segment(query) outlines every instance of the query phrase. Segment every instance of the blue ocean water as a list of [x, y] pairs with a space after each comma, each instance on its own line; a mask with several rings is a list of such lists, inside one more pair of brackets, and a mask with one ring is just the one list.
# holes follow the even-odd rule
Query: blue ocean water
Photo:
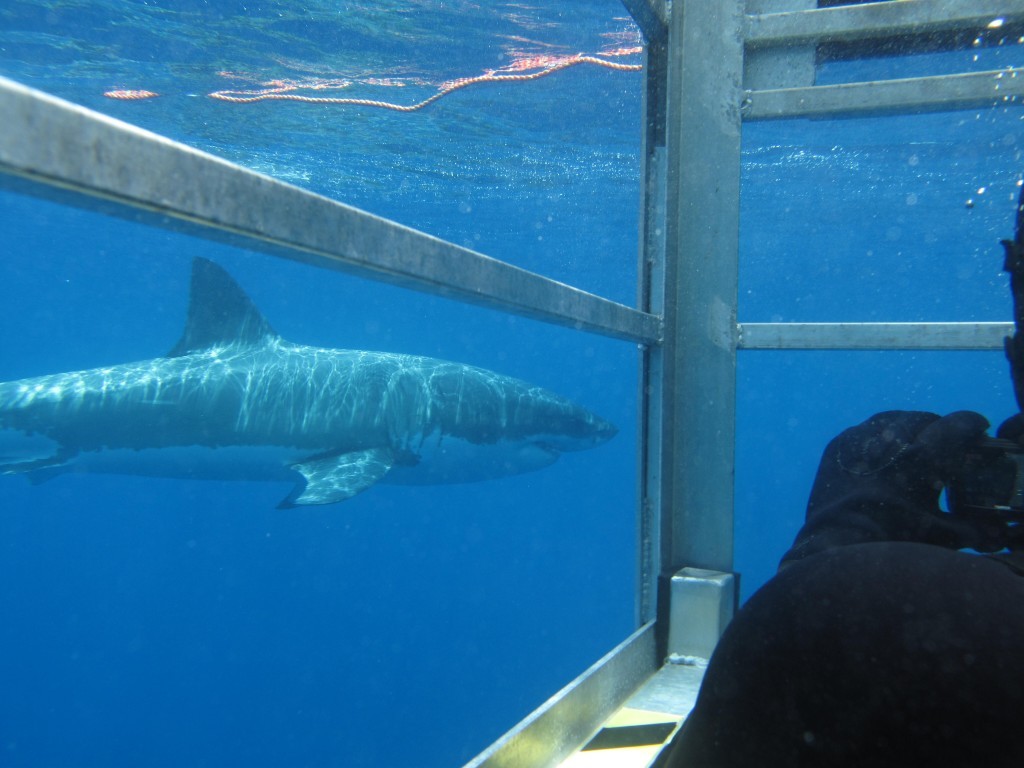
[[[5, 256], [0, 284], [0, 381], [164, 355], [181, 335], [192, 256], [210, 257], [230, 270], [283, 337], [308, 344], [414, 353], [461, 361], [536, 382], [586, 405], [621, 428], [613, 442], [528, 475], [466, 486], [376, 487], [340, 506], [278, 511], [288, 486], [67, 475], [34, 487], [17, 476], [0, 480], [0, 766], [457, 765], [471, 757], [634, 629], [637, 351], [631, 346], [2, 192], [0, 234]], [[397, 0], [369, 3], [9, 2], [0, 7], [0, 74], [277, 177], [627, 304], [635, 299], [642, 76], [583, 65], [525, 83], [469, 86], [415, 113], [304, 103], [227, 104], [207, 97], [213, 91], [288, 82], [351, 82], [344, 90], [305, 92], [414, 103], [448, 81], [507, 66], [518, 57], [600, 52], [639, 45], [639, 35], [616, 0], [545, 5]], [[1024, 164], [1019, 106], [997, 110], [900, 118], [751, 125], [744, 134], [741, 321], [1008, 320], [1009, 302], [998, 239], [1012, 234], [1013, 205]], [[799, 525], [820, 450], [831, 436], [880, 409], [976, 409], [997, 422], [1015, 409], [1005, 365], [999, 353], [748, 353], [740, 355], [736, 552], [746, 596], [770, 575]], [[1020, 65], [1017, 47], [914, 59], [909, 68]], [[821, 76], [885, 72], [894, 65], [883, 61], [827, 66]], [[102, 95], [117, 88], [153, 91], [153, 99], [118, 102]]]

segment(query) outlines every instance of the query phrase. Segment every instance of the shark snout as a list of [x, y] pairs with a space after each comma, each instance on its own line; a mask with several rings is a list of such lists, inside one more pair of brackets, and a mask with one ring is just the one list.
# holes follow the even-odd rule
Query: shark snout
[[618, 428], [610, 422], [595, 416], [594, 418], [593, 445], [600, 445], [612, 439], [618, 433]]

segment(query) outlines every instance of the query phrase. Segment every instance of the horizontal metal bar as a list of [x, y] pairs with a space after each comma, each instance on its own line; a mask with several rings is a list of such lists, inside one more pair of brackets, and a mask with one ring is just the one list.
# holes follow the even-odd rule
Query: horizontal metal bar
[[668, 11], [666, 5], [666, 0], [621, 0], [624, 6], [640, 29], [646, 42], [650, 44], [661, 40], [667, 35], [668, 25]]
[[743, 119], [749, 121], [791, 118], [855, 117], [875, 114], [974, 109], [1009, 104], [1024, 104], [1024, 67], [974, 73], [771, 90], [745, 91], [742, 112]]
[[899, 2], [882, 2], [791, 12], [751, 15], [745, 18], [745, 44], [752, 48], [884, 38], [938, 33], [957, 29], [984, 28], [998, 18], [1002, 24], [1024, 21], [1024, 6], [1011, 0], [947, 0], [940, 2], [925, 0], [903, 0]]
[[655, 640], [654, 623], [649, 623], [639, 629], [465, 766], [465, 768], [544, 768], [557, 765], [575, 749], [582, 745], [611, 714], [658, 669]]
[[581, 330], [642, 343], [656, 343], [660, 337], [659, 318], [485, 256], [249, 170], [111, 118], [0, 78], [0, 112], [4, 122], [0, 137], [0, 186], [297, 260], [317, 266], [333, 268]]
[[1015, 327], [1009, 322], [924, 322], [920, 323], [742, 323], [738, 325], [738, 348], [743, 349], [777, 349], [892, 350], [1003, 350], [1003, 338], [1013, 333]]

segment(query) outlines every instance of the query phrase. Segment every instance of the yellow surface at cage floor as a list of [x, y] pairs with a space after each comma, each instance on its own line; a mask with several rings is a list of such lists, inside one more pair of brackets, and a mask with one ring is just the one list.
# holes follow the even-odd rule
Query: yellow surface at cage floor
[[578, 751], [561, 763], [560, 768], [648, 768], [679, 728], [684, 717], [668, 713], [624, 707], [610, 717], [594, 737]]

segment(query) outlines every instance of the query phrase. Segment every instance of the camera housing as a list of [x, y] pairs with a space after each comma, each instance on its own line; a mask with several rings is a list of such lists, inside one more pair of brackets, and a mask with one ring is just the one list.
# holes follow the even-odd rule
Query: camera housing
[[962, 469], [946, 486], [947, 505], [952, 514], [966, 516], [982, 513], [990, 514], [997, 513], [1008, 521], [1024, 522], [1024, 446], [1012, 440], [985, 437], [965, 453]]

